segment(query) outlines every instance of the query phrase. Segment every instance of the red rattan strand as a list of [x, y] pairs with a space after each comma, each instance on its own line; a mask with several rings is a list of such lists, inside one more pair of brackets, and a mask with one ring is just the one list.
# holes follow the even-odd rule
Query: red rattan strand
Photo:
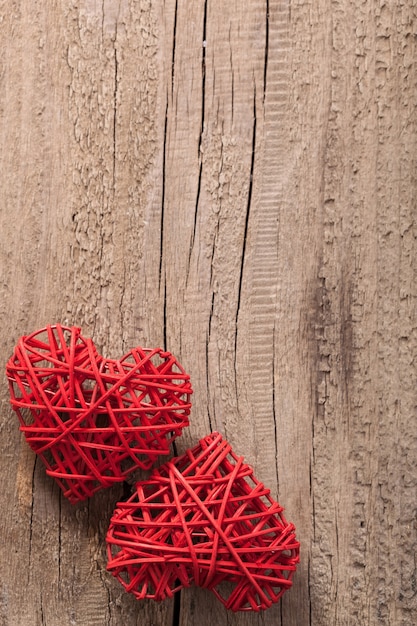
[[292, 585], [292, 578], [299, 559], [299, 544], [296, 539], [294, 525], [286, 521], [282, 507], [271, 498], [269, 490], [253, 476], [253, 470], [232, 452], [231, 445], [216, 432], [201, 440], [197, 446], [153, 471], [149, 480], [137, 483], [133, 494], [127, 502], [118, 504], [111, 520], [107, 536], [108, 552], [108, 568], [128, 590], [139, 599], [150, 598], [159, 601], [171, 596], [175, 591], [193, 584], [211, 589], [226, 607], [234, 611], [257, 611], [268, 608]]
[[56, 324], [37, 331], [20, 339], [6, 367], [12, 405], [20, 419], [21, 429], [33, 450], [43, 459], [48, 473], [55, 478], [66, 496], [73, 503], [91, 496], [96, 490], [125, 479], [126, 475], [138, 468], [149, 469], [159, 456], [169, 454], [169, 445], [188, 424], [191, 388], [188, 375], [170, 352], [157, 349], [134, 348], [120, 360], [106, 359], [99, 355], [91, 339], [84, 338], [78, 327], [66, 327]]

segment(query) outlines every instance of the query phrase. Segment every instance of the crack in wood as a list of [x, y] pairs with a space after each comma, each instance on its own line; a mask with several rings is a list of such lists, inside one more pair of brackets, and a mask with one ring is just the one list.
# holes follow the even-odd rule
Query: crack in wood
[[237, 299], [235, 323], [236, 330], [235, 337], [235, 348], [234, 352], [235, 356], [235, 373], [236, 371], [237, 339], [238, 319], [240, 310], [242, 289], [244, 268], [246, 257], [246, 250], [252, 201], [253, 185], [254, 169], [255, 165], [256, 145], [257, 116], [256, 99], [256, 85], [254, 85], [253, 104], [253, 115], [252, 138], [252, 147], [250, 167], [248, 191], [243, 237], [240, 268]]
[[[161, 290], [162, 278], [162, 271], [164, 254], [164, 227], [166, 192], [166, 173], [167, 151], [168, 116], [168, 101], [167, 99], [165, 109], [163, 142], [162, 155], [162, 170], [161, 203], [160, 228], [160, 239], [159, 244], [160, 248], [159, 261], [159, 291]], [[166, 298], [166, 281], [164, 281], [165, 300]]]
[[41, 626], [46, 626], [43, 604], [43, 594], [41, 590], [40, 595], [40, 610], [41, 622]]
[[181, 618], [181, 589], [174, 594], [174, 603], [172, 621], [172, 626], [180, 626]]
[[61, 571], [62, 549], [62, 499], [63, 495], [60, 489], [58, 497], [58, 594], [61, 590]]
[[113, 116], [113, 169], [112, 173], [113, 179], [112, 183], [113, 195], [113, 201], [116, 193], [116, 183], [117, 145], [117, 125], [118, 103], [118, 63], [116, 42], [117, 38], [117, 21], [116, 23], [116, 31], [114, 47], [114, 82], [113, 105], [114, 109]]
[[267, 85], [268, 59], [269, 53], [269, 37], [270, 23], [269, 25], [270, 17], [270, 13], [269, 0], [266, 0], [265, 23], [265, 50], [264, 54], [263, 75], [263, 102], [265, 102], [266, 93]]
[[178, 8], [178, 0], [175, 0], [174, 17], [173, 29], [172, 44], [171, 70], [171, 99], [173, 99], [174, 90], [175, 70], [175, 66], [176, 44], [177, 22]]
[[38, 457], [35, 455], [32, 475], [31, 488], [31, 492], [32, 496], [30, 516], [29, 527], [29, 544], [28, 565], [27, 572], [28, 580], [29, 582], [31, 567], [32, 548], [33, 534], [33, 519], [34, 515], [35, 485], [35, 473], [37, 465]]

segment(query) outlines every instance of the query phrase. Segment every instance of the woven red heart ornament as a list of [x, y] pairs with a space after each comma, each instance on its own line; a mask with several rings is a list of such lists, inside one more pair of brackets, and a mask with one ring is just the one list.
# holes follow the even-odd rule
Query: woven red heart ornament
[[107, 536], [108, 552], [108, 568], [127, 590], [140, 599], [163, 600], [182, 588], [193, 584], [210, 589], [227, 608], [236, 611], [257, 611], [268, 608], [292, 585], [292, 578], [299, 559], [299, 544], [294, 535], [295, 527], [284, 519], [282, 507], [271, 498], [269, 490], [254, 478], [252, 468], [233, 452], [230, 445], [216, 432], [199, 441], [197, 446], [153, 471], [150, 479], [136, 484], [134, 493], [127, 502], [119, 503], [111, 520]]
[[91, 339], [84, 338], [78, 327], [66, 327], [56, 324], [21, 338], [6, 367], [12, 405], [20, 420], [21, 428], [31, 448], [40, 456], [47, 468], [47, 473], [55, 478], [67, 498], [73, 503], [88, 497], [101, 488], [122, 480], [136, 468], [149, 469], [159, 456], [170, 454], [169, 445], [188, 424], [191, 388], [188, 375], [170, 353], [159, 349], [134, 348], [119, 360], [105, 358], [98, 353]]

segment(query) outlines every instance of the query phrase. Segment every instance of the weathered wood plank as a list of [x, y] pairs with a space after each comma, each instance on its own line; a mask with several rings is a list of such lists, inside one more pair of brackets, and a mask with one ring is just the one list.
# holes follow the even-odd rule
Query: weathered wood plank
[[115, 487], [75, 507], [66, 502], [25, 443], [8, 403], [6, 381], [1, 380], [0, 455], [0, 536], [4, 547], [0, 567], [0, 625], [9, 626], [196, 624], [315, 626], [362, 624], [413, 625], [417, 608], [415, 560], [417, 483], [416, 396], [416, 130], [415, 8], [414, 3], [286, 3], [273, 0], [179, 2], [175, 0], [75, 0], [69, 3], [37, 2], [0, 2], [0, 189], [0, 328], [2, 363], [6, 361], [18, 336], [55, 320], [79, 324], [107, 356], [117, 356], [135, 344], [162, 345], [173, 351], [190, 371], [195, 391], [191, 426], [177, 444], [179, 452], [213, 429], [222, 431], [284, 505], [302, 543], [301, 562], [292, 589], [278, 605], [261, 614], [231, 615], [204, 590], [186, 589], [173, 603], [135, 602], [105, 570], [104, 539], [108, 520], [124, 486]]
[[[2, 269], [5, 273], [2, 284], [2, 353], [6, 359], [19, 335], [53, 320], [80, 324], [106, 354], [118, 355], [134, 343], [163, 344], [163, 307], [153, 283], [159, 267], [159, 219], [155, 220], [162, 184], [150, 185], [159, 170], [156, 155], [158, 83], [156, 33], [157, 14], [152, 6], [122, 3], [116, 13], [112, 2], [35, 5], [27, 1], [16, 12], [3, 9], [2, 39], [5, 89], [2, 93], [2, 139], [9, 152], [2, 151]], [[19, 435], [15, 418], [4, 403], [2, 421], [8, 455], [2, 455], [2, 476], [9, 476], [10, 494], [3, 494], [1, 506], [6, 513], [0, 527], [3, 542], [13, 547], [1, 564], [2, 598], [0, 612], [2, 624], [134, 624], [171, 623], [174, 604], [137, 603], [105, 572], [104, 539], [109, 518], [122, 486], [74, 508], [63, 500]], [[4, 381], [1, 396], [6, 397]]]

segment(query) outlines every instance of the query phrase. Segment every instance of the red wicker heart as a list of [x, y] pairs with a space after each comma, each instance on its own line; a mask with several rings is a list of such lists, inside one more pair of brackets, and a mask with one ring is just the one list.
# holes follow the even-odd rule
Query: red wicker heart
[[157, 349], [134, 348], [119, 360], [105, 358], [99, 355], [91, 339], [84, 338], [77, 327], [64, 327], [57, 324], [43, 329], [21, 338], [6, 367], [12, 405], [19, 417], [21, 428], [30, 446], [41, 457], [47, 468], [47, 473], [55, 478], [68, 499], [73, 503], [91, 496], [97, 490], [122, 480], [136, 468], [149, 469], [159, 456], [170, 454], [169, 445], [188, 424], [191, 388], [188, 375], [170, 353]]
[[282, 507], [270, 497], [270, 492], [253, 475], [253, 469], [233, 453], [230, 445], [216, 432], [200, 441], [197, 446], [153, 471], [150, 479], [136, 484], [135, 492], [127, 502], [118, 504], [110, 523], [107, 536], [108, 552], [108, 568], [127, 590], [140, 599], [163, 600], [182, 588], [194, 584], [211, 589], [226, 607], [234, 611], [264, 610], [278, 600], [292, 584], [292, 578], [299, 559], [299, 544], [294, 535], [295, 527], [284, 519]]

